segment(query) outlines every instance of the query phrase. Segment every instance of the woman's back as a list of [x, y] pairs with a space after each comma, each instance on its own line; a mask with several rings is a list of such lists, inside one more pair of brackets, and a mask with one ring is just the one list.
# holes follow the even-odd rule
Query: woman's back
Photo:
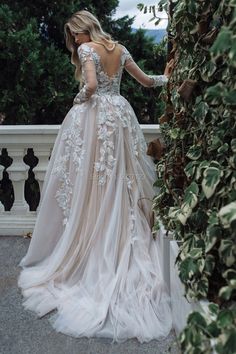
[[94, 88], [96, 87], [96, 94], [120, 94], [120, 83], [123, 70], [127, 55], [127, 51], [126, 48], [120, 45], [116, 45], [115, 49], [111, 52], [107, 51], [102, 45], [92, 42], [87, 43], [83, 43], [78, 49], [78, 54], [82, 64], [82, 79], [89, 87]]
[[117, 74], [120, 69], [121, 65], [121, 58], [123, 54], [124, 50], [124, 47], [119, 44], [116, 44], [114, 49], [112, 50], [107, 50], [103, 45], [93, 42], [92, 42], [88, 44], [96, 53], [99, 57], [100, 63], [103, 70], [109, 77], [113, 77]]
[[167, 78], [163, 75], [155, 76], [145, 74], [135, 62], [127, 49], [122, 44], [116, 44], [115, 50], [109, 51], [101, 44], [93, 42], [88, 42], [80, 45], [78, 49], [78, 54], [82, 67], [82, 80], [86, 85], [87, 96], [94, 94], [120, 94], [120, 84], [122, 73], [124, 68], [140, 83], [144, 86], [149, 87], [156, 85], [163, 85]]

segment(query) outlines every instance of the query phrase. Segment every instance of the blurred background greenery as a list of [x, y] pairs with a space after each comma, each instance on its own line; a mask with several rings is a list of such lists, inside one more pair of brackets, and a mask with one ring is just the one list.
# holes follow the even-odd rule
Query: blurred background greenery
[[[74, 79], [74, 68], [70, 62], [70, 54], [65, 45], [63, 26], [67, 19], [76, 11], [83, 9], [87, 9], [97, 16], [105, 31], [109, 32], [112, 36], [129, 49], [138, 65], [148, 74], [162, 74], [164, 70], [166, 53], [166, 41], [156, 44], [153, 39], [145, 35], [145, 30], [139, 29], [135, 31], [132, 28], [134, 17], [125, 16], [115, 20], [113, 16], [119, 3], [119, 0], [104, 0], [98, 2], [94, 0], [79, 1], [57, 1], [49, 2], [45, 0], [37, 0], [33, 2], [28, 0], [3, 0], [0, 6], [0, 57], [1, 73], [0, 124], [60, 124], [72, 105], [73, 99], [79, 89], [79, 85]], [[143, 87], [134, 80], [128, 73], [124, 72], [121, 88], [121, 94], [127, 98], [134, 109], [140, 123], [156, 123], [163, 112], [163, 103], [157, 99], [160, 92], [159, 88], [152, 89]]]

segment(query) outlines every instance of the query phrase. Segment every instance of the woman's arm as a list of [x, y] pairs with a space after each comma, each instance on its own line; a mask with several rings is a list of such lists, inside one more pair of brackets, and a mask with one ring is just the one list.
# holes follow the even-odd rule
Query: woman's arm
[[92, 55], [90, 47], [82, 44], [78, 49], [78, 53], [79, 57], [82, 67], [82, 76], [84, 80], [84, 85], [74, 99], [73, 104], [79, 104], [84, 102], [88, 100], [96, 90], [98, 84], [97, 81], [95, 64]]
[[151, 87], [162, 86], [166, 84], [171, 73], [171, 71], [167, 63], [167, 66], [165, 70], [164, 75], [149, 75], [142, 71], [140, 67], [136, 64], [131, 55], [125, 47], [125, 49], [126, 57], [124, 66], [127, 72], [132, 76], [141, 84], [146, 87]]

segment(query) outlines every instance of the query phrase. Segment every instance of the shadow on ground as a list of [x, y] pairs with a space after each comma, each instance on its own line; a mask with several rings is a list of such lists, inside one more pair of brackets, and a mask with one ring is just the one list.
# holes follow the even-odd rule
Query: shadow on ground
[[153, 340], [147, 343], [142, 344], [136, 339], [131, 339], [121, 344], [115, 343], [111, 344], [112, 340], [107, 338], [74, 338], [55, 331], [51, 326], [48, 319], [53, 312], [40, 319], [33, 312], [25, 310], [22, 304], [23, 298], [20, 290], [17, 286], [17, 279], [20, 272], [21, 268], [17, 266], [25, 254], [29, 246], [30, 238], [25, 238], [21, 236], [0, 236], [0, 335], [0, 353], [4, 354], [95, 354], [163, 354], [167, 353], [180, 354], [177, 348], [176, 339], [173, 332], [163, 341], [159, 341]]

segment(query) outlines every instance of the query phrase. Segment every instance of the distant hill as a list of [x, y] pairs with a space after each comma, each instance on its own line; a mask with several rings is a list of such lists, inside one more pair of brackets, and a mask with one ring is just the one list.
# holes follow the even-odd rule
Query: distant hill
[[[156, 43], [162, 42], [161, 41], [166, 34], [167, 33], [165, 29], [144, 29], [145, 31], [146, 36], [153, 37], [155, 42]], [[136, 28], [132, 28], [132, 31], [135, 32], [138, 30]]]

